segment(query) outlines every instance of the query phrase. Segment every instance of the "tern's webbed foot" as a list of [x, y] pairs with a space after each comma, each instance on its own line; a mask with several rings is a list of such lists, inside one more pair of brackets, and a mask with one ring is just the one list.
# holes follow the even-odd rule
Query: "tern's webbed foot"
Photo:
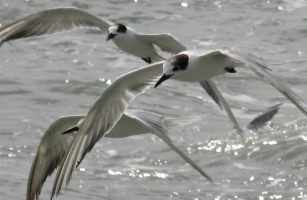
[[152, 61], [150, 57], [146, 57], [148, 58], [140, 58], [143, 60], [147, 63], [150, 64], [152, 63]]
[[237, 71], [236, 72], [235, 68], [230, 67], [226, 67], [225, 70], [226, 72], [231, 73], [236, 73]]

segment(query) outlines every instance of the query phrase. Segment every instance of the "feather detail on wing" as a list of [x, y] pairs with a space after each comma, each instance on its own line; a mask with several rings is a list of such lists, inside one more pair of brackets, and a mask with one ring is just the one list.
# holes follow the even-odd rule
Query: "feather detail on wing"
[[251, 130], [257, 130], [265, 126], [278, 112], [282, 103], [277, 104], [269, 108], [261, 114], [256, 117], [248, 124], [247, 128]]
[[279, 80], [275, 77], [269, 72], [269, 68], [264, 64], [262, 60], [255, 56], [237, 49], [228, 48], [225, 48], [218, 50], [211, 53], [212, 55], [216, 54], [217, 55], [222, 55], [229, 59], [231, 59], [235, 62], [243, 65], [247, 68], [254, 72], [254, 73], [274, 87], [281, 93], [297, 107], [300, 111], [306, 115], [307, 115], [307, 112], [305, 108], [305, 103], [288, 87], [281, 81]]
[[136, 36], [142, 40], [153, 43], [155, 45], [161, 49], [161, 50], [169, 53], [176, 54], [181, 52], [187, 50], [186, 47], [173, 36], [171, 34], [163, 33], [161, 34], [139, 34]]
[[74, 136], [74, 133], [63, 135], [62, 134], [66, 129], [77, 124], [80, 119], [85, 116], [66, 116], [58, 119], [53, 123], [50, 126], [44, 134], [40, 143], [33, 161], [29, 175], [27, 187], [27, 191], [26, 200], [36, 200], [38, 199], [43, 185], [47, 177], [51, 175], [53, 172], [61, 163], [68, 150], [68, 148]]
[[238, 133], [238, 134], [242, 135], [242, 130], [234, 115], [231, 110], [229, 105], [220, 92], [212, 80], [207, 80], [199, 82], [201, 86], [205, 89], [209, 96], [211, 96], [214, 101], [218, 104], [220, 108], [225, 110], [232, 123], [234, 128], [235, 128]]
[[177, 147], [167, 135], [168, 131], [162, 116], [155, 113], [144, 112], [144, 111], [140, 112], [136, 110], [135, 111], [131, 110], [125, 114], [137, 120], [144, 126], [148, 128], [158, 137], [161, 139], [173, 150], [184, 160], [188, 163], [203, 176], [213, 183], [213, 182], [212, 178], [208, 175], [194, 162], [182, 151]]
[[61, 189], [64, 180], [66, 180], [66, 185], [69, 183], [73, 170], [82, 160], [86, 154], [88, 152], [92, 149], [96, 142], [109, 132], [121, 117], [131, 101], [138, 95], [146, 91], [149, 87], [155, 83], [162, 71], [163, 62], [159, 62], [144, 67], [125, 74], [116, 79], [103, 93], [99, 99], [95, 103], [86, 116], [80, 126], [79, 130], [71, 144], [68, 152], [61, 166], [58, 171], [53, 187], [51, 198], [55, 195], [58, 195]]
[[57, 8], [53, 9], [46, 10], [36, 13], [35, 13], [20, 19], [5, 26], [0, 28], [0, 44], [10, 40], [13, 40], [22, 38], [31, 37], [60, 32], [71, 30], [79, 28], [95, 28], [100, 30], [106, 32], [109, 26], [113, 24], [112, 22], [99, 18], [84, 11], [74, 8]]

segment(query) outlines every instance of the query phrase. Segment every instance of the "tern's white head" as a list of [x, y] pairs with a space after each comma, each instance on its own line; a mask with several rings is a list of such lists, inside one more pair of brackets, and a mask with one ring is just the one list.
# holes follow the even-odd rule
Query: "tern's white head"
[[189, 63], [189, 57], [188, 55], [184, 53], [180, 53], [166, 60], [163, 66], [163, 73], [159, 80], [157, 82], [155, 86], [156, 87], [166, 80], [175, 75], [177, 75], [184, 72], [187, 68]]
[[115, 24], [109, 27], [108, 30], [108, 34], [106, 39], [107, 41], [114, 38], [115, 37], [125, 34], [127, 31], [127, 26], [124, 25], [119, 23], [120, 24]]

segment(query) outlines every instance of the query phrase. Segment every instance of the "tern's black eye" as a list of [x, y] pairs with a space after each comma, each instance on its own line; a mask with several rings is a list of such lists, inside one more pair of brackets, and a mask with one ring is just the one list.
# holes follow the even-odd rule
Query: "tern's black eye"
[[118, 24], [117, 32], [120, 33], [125, 33], [127, 31], [127, 27], [126, 26], [122, 24]]
[[176, 65], [173, 69], [173, 71], [178, 71], [179, 69]]

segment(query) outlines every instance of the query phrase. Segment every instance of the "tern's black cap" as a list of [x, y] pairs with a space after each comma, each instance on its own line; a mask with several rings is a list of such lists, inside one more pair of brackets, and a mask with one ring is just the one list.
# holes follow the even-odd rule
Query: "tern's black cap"
[[177, 55], [173, 58], [171, 62], [174, 67], [172, 70], [174, 71], [185, 70], [187, 68], [189, 60], [189, 58], [187, 54], [181, 54]]
[[127, 31], [127, 27], [124, 25], [119, 23], [119, 24], [116, 25], [118, 26], [117, 31], [119, 33], [125, 33]]

